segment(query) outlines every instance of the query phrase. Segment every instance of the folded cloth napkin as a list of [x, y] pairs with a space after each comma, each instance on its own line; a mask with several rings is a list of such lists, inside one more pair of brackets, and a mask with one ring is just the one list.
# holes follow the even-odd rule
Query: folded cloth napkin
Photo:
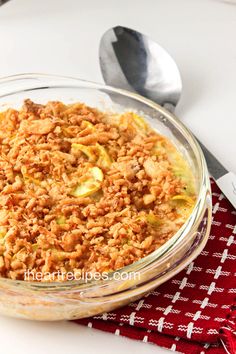
[[213, 198], [213, 219], [211, 231], [206, 247], [201, 253], [187, 268], [140, 300], [136, 302], [112, 312], [75, 321], [81, 324], [146, 342], [150, 342], [179, 352], [190, 354], [205, 354], [236, 353], [236, 304], [235, 300], [236, 288], [236, 211], [224, 197], [213, 180], [211, 181]]

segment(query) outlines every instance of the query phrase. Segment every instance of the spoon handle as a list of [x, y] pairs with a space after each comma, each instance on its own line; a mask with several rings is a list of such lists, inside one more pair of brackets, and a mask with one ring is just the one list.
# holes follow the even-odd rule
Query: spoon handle
[[236, 210], [236, 175], [232, 172], [228, 172], [228, 173], [224, 175], [216, 181], [217, 184], [221, 190], [234, 207]]
[[[195, 137], [199, 144], [202, 150], [205, 157], [210, 175], [215, 179], [215, 181], [225, 196], [231, 203], [234, 207], [236, 210], [236, 176], [233, 172], [229, 172], [218, 160], [205, 146], [205, 145], [200, 142], [198, 138]], [[163, 107], [172, 113], [173, 113], [175, 109], [174, 105], [169, 103], [165, 103]]]
[[209, 172], [215, 180], [218, 186], [224, 194], [234, 207], [235, 209], [236, 207], [236, 176], [233, 172], [229, 172], [216, 158], [197, 138], [199, 144], [201, 147], [205, 157], [207, 164]]

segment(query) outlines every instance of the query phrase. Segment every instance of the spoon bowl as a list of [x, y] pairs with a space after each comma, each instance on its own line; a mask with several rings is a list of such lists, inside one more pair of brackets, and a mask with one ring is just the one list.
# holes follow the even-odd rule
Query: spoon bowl
[[182, 83], [180, 73], [175, 62], [169, 54], [160, 46], [156, 42], [144, 35], [131, 29], [119, 26], [117, 26], [105, 32], [101, 40], [99, 51], [100, 64], [103, 76], [106, 83], [112, 86], [121, 87], [140, 94], [148, 98], [161, 105], [176, 106], [180, 98], [182, 90]]

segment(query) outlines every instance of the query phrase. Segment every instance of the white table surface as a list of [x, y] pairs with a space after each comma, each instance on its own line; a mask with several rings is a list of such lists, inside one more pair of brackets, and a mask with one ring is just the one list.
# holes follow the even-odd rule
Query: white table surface
[[[149, 35], [167, 49], [175, 59], [181, 71], [184, 88], [182, 98], [177, 108], [176, 113], [220, 160], [224, 162], [226, 167], [236, 172], [236, 125], [235, 102], [236, 80], [236, 47], [235, 43], [236, 23], [236, 1], [203, 0], [30, 0], [13, 0], [0, 7], [0, 77], [25, 72], [41, 72], [74, 76], [98, 82], [102, 81], [98, 61], [98, 46], [100, 37], [108, 28], [119, 24], [136, 29]], [[85, 353], [110, 354], [112, 349], [113, 354], [129, 351], [133, 354], [142, 352], [149, 353], [166, 353], [168, 352], [156, 346], [131, 340], [66, 322], [32, 322], [0, 317], [0, 338], [2, 354], [25, 354], [29, 353], [40, 354], [44, 353], [63, 354], [67, 352], [71, 354]]]

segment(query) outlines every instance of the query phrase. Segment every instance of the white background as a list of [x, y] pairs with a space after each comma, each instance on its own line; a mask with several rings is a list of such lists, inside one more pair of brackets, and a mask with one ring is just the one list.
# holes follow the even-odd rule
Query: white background
[[[183, 78], [183, 94], [176, 113], [220, 160], [230, 169], [236, 172], [236, 116], [235, 112], [236, 92], [236, 47], [235, 43], [236, 23], [236, 1], [204, 0], [12, 0], [0, 8], [0, 76], [29, 72], [40, 72], [75, 76], [94, 81], [102, 82], [98, 61], [98, 51], [99, 39], [108, 28], [117, 25], [122, 25], [136, 29], [147, 34], [167, 49], [177, 62]], [[132, 351], [132, 354], [143, 352], [148, 353], [165, 353], [165, 351], [155, 346], [130, 340], [80, 326], [71, 323], [61, 322], [54, 323], [30, 322], [0, 317], [0, 354], [16, 354], [40, 353], [63, 354], [67, 352], [71, 354], [85, 353], [110, 354]]]

